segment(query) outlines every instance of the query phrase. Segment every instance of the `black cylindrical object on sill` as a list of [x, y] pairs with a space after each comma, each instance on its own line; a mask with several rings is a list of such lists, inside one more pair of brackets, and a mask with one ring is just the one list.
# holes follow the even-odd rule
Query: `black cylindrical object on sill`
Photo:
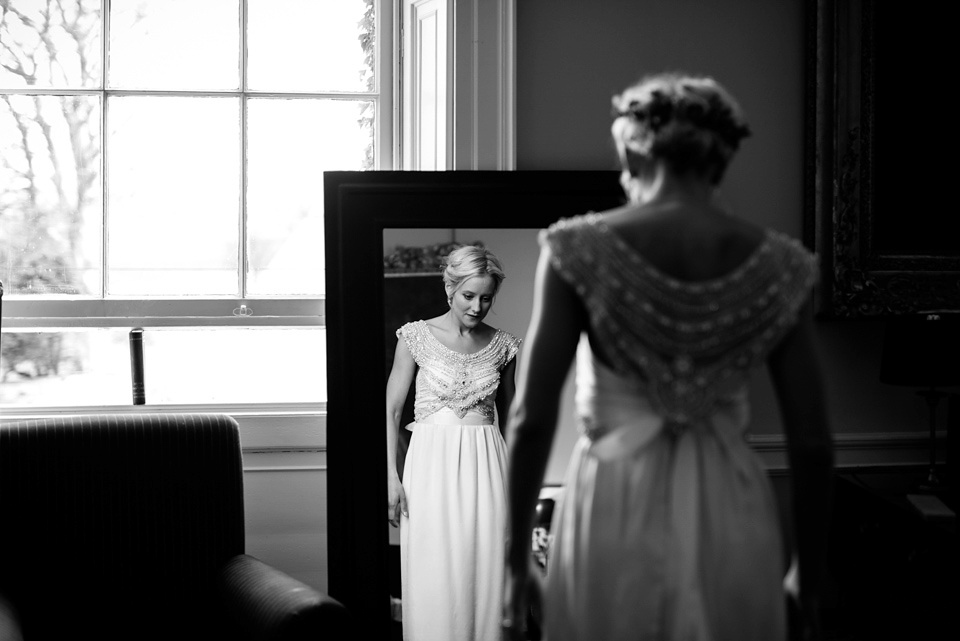
[[135, 405], [145, 405], [145, 399], [144, 365], [143, 356], [143, 328], [135, 328], [130, 331], [129, 337], [133, 403]]

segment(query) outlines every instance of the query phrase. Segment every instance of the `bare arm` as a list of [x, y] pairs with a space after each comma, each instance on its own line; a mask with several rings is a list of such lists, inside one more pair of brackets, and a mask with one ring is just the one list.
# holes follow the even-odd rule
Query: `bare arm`
[[787, 440], [789, 461], [791, 470], [793, 519], [799, 568], [801, 605], [818, 630], [817, 610], [826, 568], [826, 553], [832, 496], [833, 447], [821, 372], [817, 356], [811, 309], [807, 307], [803, 310], [800, 321], [772, 352], [768, 360], [768, 366], [779, 404]]
[[506, 431], [508, 414], [514, 398], [516, 389], [516, 366], [517, 358], [515, 357], [500, 371], [500, 380], [497, 391], [496, 401], [496, 406], [499, 419], [499, 428], [502, 434], [506, 437]]
[[532, 316], [525, 342], [525, 357], [519, 365], [517, 396], [512, 404], [508, 420], [508, 481], [507, 485], [508, 519], [508, 536], [506, 548], [506, 569], [503, 616], [505, 640], [524, 641], [527, 616], [532, 615], [535, 620], [542, 619], [539, 576], [532, 566], [531, 535], [535, 509], [556, 429], [561, 393], [582, 331], [587, 325], [586, 312], [576, 295], [551, 267], [549, 248], [543, 247], [536, 271]]
[[407, 514], [406, 498], [398, 475], [396, 462], [399, 422], [416, 367], [413, 357], [402, 339], [397, 342], [392, 368], [386, 387], [386, 431], [387, 453], [388, 505], [388, 521], [395, 526], [399, 526], [399, 513]]
[[531, 560], [530, 536], [535, 510], [556, 428], [561, 393], [574, 356], [581, 331], [586, 327], [586, 313], [576, 295], [551, 267], [549, 249], [545, 247], [541, 253], [536, 272], [532, 317], [525, 341], [525, 356], [519, 367], [517, 395], [512, 406], [508, 422], [508, 520], [509, 524], [507, 558], [509, 572], [522, 574], [527, 571]]

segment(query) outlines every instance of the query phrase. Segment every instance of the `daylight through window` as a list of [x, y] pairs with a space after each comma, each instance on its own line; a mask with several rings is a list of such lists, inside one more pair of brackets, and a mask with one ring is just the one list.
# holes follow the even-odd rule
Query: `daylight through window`
[[323, 317], [324, 264], [322, 172], [389, 168], [390, 81], [381, 71], [382, 17], [376, 0], [10, 0], [0, 3], [0, 277], [4, 290], [0, 406], [122, 405], [129, 402], [128, 332], [142, 326], [148, 404], [322, 403], [326, 400]]

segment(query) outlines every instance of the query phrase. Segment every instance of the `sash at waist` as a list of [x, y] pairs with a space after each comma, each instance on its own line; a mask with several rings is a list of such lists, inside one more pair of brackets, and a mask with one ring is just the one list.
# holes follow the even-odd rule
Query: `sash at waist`
[[406, 425], [407, 429], [412, 431], [413, 427], [418, 423], [437, 425], [493, 425], [493, 419], [485, 416], [479, 412], [475, 411], [469, 411], [462, 417], [458, 416], [456, 412], [449, 408], [441, 408], [440, 410], [420, 420]]

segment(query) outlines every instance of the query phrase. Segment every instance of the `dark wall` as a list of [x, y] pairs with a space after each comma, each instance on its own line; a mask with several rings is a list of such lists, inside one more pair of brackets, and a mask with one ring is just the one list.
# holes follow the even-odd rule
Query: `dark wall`
[[[803, 209], [804, 0], [517, 0], [517, 165], [518, 169], [615, 169], [615, 154], [609, 135], [611, 96], [647, 72], [672, 69], [713, 75], [739, 99], [754, 130], [731, 167], [721, 196], [742, 217], [801, 237]], [[888, 386], [878, 382], [882, 321], [835, 321], [818, 323], [835, 431], [882, 438], [892, 433], [922, 432], [926, 428], [925, 408], [909, 389]], [[760, 433], [780, 434], [781, 427], [771, 386], [765, 376], [758, 376], [754, 386], [754, 424]]]

